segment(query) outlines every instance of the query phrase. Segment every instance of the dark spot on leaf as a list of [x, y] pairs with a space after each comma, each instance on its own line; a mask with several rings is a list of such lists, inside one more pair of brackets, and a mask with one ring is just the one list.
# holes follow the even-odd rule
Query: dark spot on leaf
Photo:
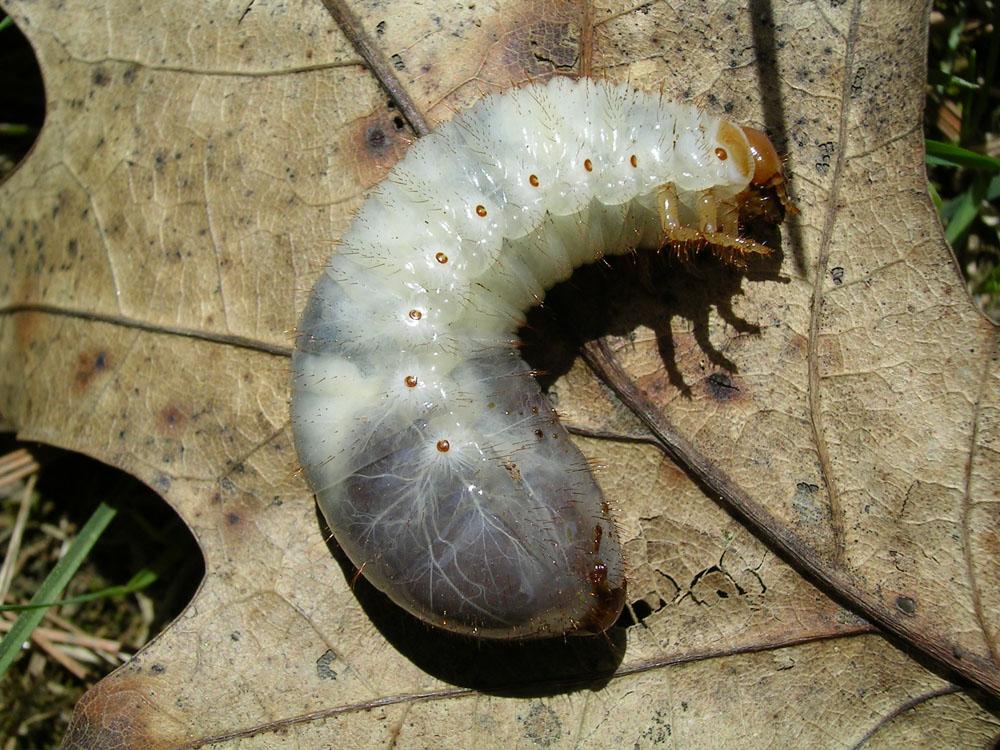
[[652, 746], [657, 746], [666, 745], [672, 734], [672, 728], [669, 720], [670, 713], [661, 709], [657, 709], [652, 718], [652, 723], [644, 729], [641, 736], [645, 739], [649, 740]]
[[97, 376], [108, 368], [108, 356], [104, 350], [98, 350], [93, 352], [83, 352], [78, 355], [74, 375], [74, 390], [81, 392], [86, 389]]
[[805, 482], [797, 482], [792, 501], [792, 506], [802, 523], [809, 524], [822, 524], [829, 520], [827, 511], [821, 504], [818, 497], [820, 489], [818, 485]]
[[630, 608], [626, 608], [621, 617], [618, 624], [622, 626], [627, 627], [642, 623], [653, 614], [660, 611], [667, 606], [667, 602], [662, 598], [657, 598], [655, 605], [644, 599], [640, 599], [633, 602]]
[[831, 269], [831, 277], [834, 284], [840, 286], [843, 282], [845, 272], [845, 268], [837, 266]]
[[719, 401], [727, 401], [736, 398], [739, 394], [739, 389], [733, 382], [730, 375], [724, 372], [714, 372], [707, 379], [707, 390], [712, 397]]
[[172, 431], [184, 424], [186, 418], [182, 411], [175, 406], [171, 405], [162, 409], [159, 414], [159, 424], [161, 428]]
[[101, 87], [106, 86], [110, 81], [110, 77], [103, 67], [98, 66], [91, 72], [91, 79], [94, 85]]
[[337, 673], [331, 666], [336, 660], [336, 655], [332, 650], [328, 649], [316, 662], [316, 668], [317, 676], [322, 680], [333, 680], [337, 679]]
[[526, 714], [517, 717], [523, 727], [525, 737], [535, 744], [541, 747], [548, 747], [558, 743], [562, 736], [561, 723], [558, 716], [553, 709], [540, 701], [533, 701]]
[[384, 131], [379, 126], [373, 126], [367, 130], [365, 138], [367, 145], [372, 149], [380, 152], [384, 150], [388, 139]]
[[906, 615], [914, 615], [916, 610], [916, 603], [912, 598], [905, 596], [898, 596], [895, 601], [897, 608]]
[[230, 526], [234, 526], [239, 524], [242, 520], [239, 514], [234, 512], [230, 512], [226, 514], [226, 521]]

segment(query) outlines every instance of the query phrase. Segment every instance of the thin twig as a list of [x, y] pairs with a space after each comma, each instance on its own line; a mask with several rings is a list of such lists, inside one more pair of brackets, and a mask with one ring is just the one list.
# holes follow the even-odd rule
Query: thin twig
[[[79, 646], [93, 650], [117, 654], [122, 650], [120, 641], [115, 641], [85, 634], [79, 634], [66, 631], [43, 627], [38, 627], [34, 632], [40, 633], [45, 638], [54, 643], [62, 643]], [[13, 623], [3, 618], [0, 622], [0, 632], [8, 632]]]
[[34, 461], [32, 456], [25, 448], [20, 448], [6, 454], [0, 458], [0, 476], [10, 470], [10, 467], [32, 462]]
[[388, 61], [371, 40], [358, 18], [342, 0], [323, 0], [325, 7], [358, 53], [365, 61], [377, 80], [381, 83], [396, 104], [401, 114], [418, 136], [424, 136], [431, 132], [431, 128], [412, 99], [403, 87]]
[[[54, 609], [48, 609], [44, 615], [44, 619], [58, 628], [85, 637], [94, 637], [91, 636], [72, 622], [58, 615]], [[120, 649], [123, 647], [119, 644], [115, 653], [110, 653], [106, 654], [100, 650], [96, 653], [103, 658], [108, 663], [114, 666], [117, 666], [128, 658], [128, 654]], [[145, 642], [147, 638], [143, 637], [140, 642]]]
[[20, 505], [6, 553], [0, 568], [0, 605], [4, 602], [12, 582], [18, 557], [20, 552], [24, 531], [34, 497], [34, 489], [37, 479], [37, 474], [33, 473], [26, 484], [21, 496]]
[[28, 451], [24, 449], [17, 449], [0, 458], [0, 490], [34, 473], [39, 469], [39, 465]]
[[87, 668], [71, 657], [62, 651], [43, 635], [39, 633], [37, 628], [32, 631], [31, 638], [33, 642], [53, 659], [79, 679], [85, 679], [90, 671]]

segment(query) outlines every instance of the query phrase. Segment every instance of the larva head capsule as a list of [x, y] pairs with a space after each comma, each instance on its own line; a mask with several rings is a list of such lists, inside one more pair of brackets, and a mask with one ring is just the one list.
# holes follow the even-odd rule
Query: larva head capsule
[[730, 169], [740, 174], [746, 188], [736, 196], [735, 203], [742, 221], [748, 221], [760, 217], [770, 222], [780, 223], [782, 218], [775, 204], [775, 197], [787, 215], [798, 213], [786, 190], [782, 161], [770, 139], [761, 131], [754, 128], [739, 126], [727, 121], [722, 121], [718, 128], [716, 156], [721, 160], [730, 162]]
[[775, 178], [783, 179], [781, 161], [775, 148], [767, 136], [762, 132], [753, 128], [743, 127], [742, 130], [749, 144], [750, 154], [752, 158], [754, 169], [751, 183], [760, 186], [767, 186], [772, 185]]
[[[782, 159], [766, 134], [759, 130], [749, 127], [738, 127], [727, 123], [723, 123], [739, 131], [748, 149], [744, 154], [749, 163], [745, 173], [749, 178], [749, 184], [744, 203], [767, 203], [766, 195], [770, 190], [776, 196], [786, 214], [797, 214], [798, 211], [787, 193]], [[751, 214], [765, 214], [761, 207], [755, 208], [746, 206]], [[724, 128], [720, 127], [720, 141]]]

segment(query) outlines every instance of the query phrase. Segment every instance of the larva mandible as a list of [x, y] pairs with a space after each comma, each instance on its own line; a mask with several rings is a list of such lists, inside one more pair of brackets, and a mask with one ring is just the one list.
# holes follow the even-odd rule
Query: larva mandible
[[313, 290], [299, 326], [293, 363], [292, 427], [301, 464], [337, 541], [370, 582], [410, 613], [439, 627], [483, 637], [516, 638], [605, 631], [618, 618], [625, 599], [624, 569], [618, 536], [602, 492], [515, 348], [524, 313], [578, 266], [634, 249], [658, 249], [675, 242], [702, 242], [731, 255], [768, 250], [739, 235], [739, 220], [767, 186], [787, 206], [780, 161], [765, 135], [654, 95], [607, 83], [558, 78], [487, 97], [415, 144], [365, 202]]

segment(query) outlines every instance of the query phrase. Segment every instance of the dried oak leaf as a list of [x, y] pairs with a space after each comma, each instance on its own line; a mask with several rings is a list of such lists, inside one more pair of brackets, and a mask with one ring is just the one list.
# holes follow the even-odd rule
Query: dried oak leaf
[[[984, 745], [1000, 726], [984, 693], [948, 682], [956, 674], [998, 692], [998, 379], [996, 331], [975, 313], [949, 255], [925, 191], [920, 129], [926, 11], [906, 2], [594, 4], [559, 2], [348, 4], [344, 0], [143, 5], [123, 1], [44, 3], [6, 3], [34, 46], [46, 81], [47, 122], [30, 157], [0, 189], [0, 349], [4, 357], [0, 406], [24, 436], [87, 453], [142, 478], [172, 504], [194, 531], [206, 558], [207, 577], [189, 608], [165, 633], [82, 699], [66, 747], [490, 746], [878, 746], [910, 740]], [[633, 624], [600, 638], [536, 644], [474, 643], [429, 630], [394, 609], [330, 549], [291, 450], [287, 410], [289, 337], [310, 286], [362, 198], [421, 133], [488, 92], [555, 73], [624, 80], [770, 130], [785, 151], [801, 217], [782, 228], [780, 255], [739, 275], [706, 259], [687, 264], [620, 265], [596, 279], [613, 293], [586, 315], [554, 296], [555, 320], [588, 335], [585, 364], [565, 353], [573, 338], [534, 339], [535, 357], [551, 363], [551, 390], [616, 507], [631, 571]], [[753, 533], [715, 504], [720, 498], [743, 516]], [[849, 608], [843, 609], [800, 575], [797, 567]], [[860, 614], [895, 633], [890, 644]]]

